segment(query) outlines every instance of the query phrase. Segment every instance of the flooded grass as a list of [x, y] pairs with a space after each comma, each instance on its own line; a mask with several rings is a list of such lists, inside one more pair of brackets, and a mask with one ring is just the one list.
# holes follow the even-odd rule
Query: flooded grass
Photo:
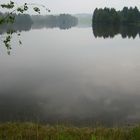
[[43, 125], [31, 123], [2, 123], [4, 124], [0, 124], [0, 140], [140, 140], [140, 126], [133, 127], [113, 128], [98, 127], [94, 128], [86, 127], [79, 127], [69, 126], [59, 125], [53, 126], [47, 125]]

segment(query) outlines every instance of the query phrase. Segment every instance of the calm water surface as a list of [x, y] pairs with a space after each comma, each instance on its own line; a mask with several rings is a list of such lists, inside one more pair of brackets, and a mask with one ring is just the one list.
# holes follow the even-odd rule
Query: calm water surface
[[92, 28], [78, 28], [76, 27], [68, 30], [52, 29], [43, 29], [33, 30], [26, 32], [22, 32], [21, 38], [23, 43], [22, 47], [18, 47], [16, 41], [12, 42], [13, 46], [10, 57], [8, 56], [4, 47], [0, 48], [0, 107], [0, 122], [9, 121], [37, 121], [49, 123], [64, 122], [85, 124], [90, 123], [99, 122], [105, 124], [133, 123], [140, 122], [140, 39], [138, 36], [134, 39], [123, 38], [118, 34], [113, 38], [95, 38], [93, 34]]

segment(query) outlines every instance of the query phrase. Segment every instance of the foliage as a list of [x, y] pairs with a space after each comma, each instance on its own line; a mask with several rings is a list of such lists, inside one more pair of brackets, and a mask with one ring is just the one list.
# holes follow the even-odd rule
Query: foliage
[[117, 11], [113, 8], [103, 8], [105, 9], [100, 8], [96, 8], [93, 14], [92, 24], [94, 36], [97, 37], [102, 37], [104, 38], [111, 37], [111, 38], [118, 34], [122, 34], [120, 35], [124, 38], [128, 37], [129, 39], [130, 37], [135, 38], [137, 35], [138, 33], [140, 36], [140, 12], [137, 7], [131, 8], [133, 7], [127, 8], [129, 7], [125, 7], [121, 10]]
[[105, 9], [99, 8], [100, 9], [96, 8], [93, 14], [93, 23], [111, 24], [135, 24], [140, 22], [140, 12], [137, 7], [131, 8], [133, 7], [127, 8], [129, 7], [124, 7], [122, 10], [118, 11], [117, 11], [113, 8], [105, 8], [107, 7], [103, 8]]
[[69, 126], [59, 125], [53, 126], [47, 125], [43, 125], [31, 123], [3, 123], [5, 124], [0, 124], [0, 140], [45, 140], [139, 140], [140, 138], [140, 126], [130, 126], [118, 128], [118, 127], [111, 128], [99, 127], [81, 127]]
[[[38, 6], [37, 8], [36, 5], [36, 4], [34, 4], [24, 3], [24, 4], [20, 6], [16, 6], [16, 3], [14, 1], [10, 1], [9, 3], [0, 4], [0, 7], [7, 10], [8, 12], [9, 13], [5, 14], [0, 13], [0, 28], [3, 24], [7, 24], [9, 26], [10, 24], [14, 24], [15, 20], [15, 12], [22, 14], [24, 14], [27, 10], [28, 12], [29, 6], [33, 6], [32, 9], [36, 12], [40, 14], [40, 10], [41, 12], [40, 8], [38, 7], [40, 6], [44, 8], [49, 12], [51, 11], [44, 6], [45, 5], [37, 5]], [[12, 45], [10, 45], [13, 34], [14, 33], [16, 33], [18, 37], [19, 35], [20, 37], [20, 32], [15, 32], [17, 31], [13, 30], [11, 28], [7, 30], [7, 34], [4, 40], [3, 41], [3, 42], [5, 45], [7, 49], [7, 53], [10, 54], [11, 46]], [[22, 44], [21, 40], [19, 40], [19, 44]]]

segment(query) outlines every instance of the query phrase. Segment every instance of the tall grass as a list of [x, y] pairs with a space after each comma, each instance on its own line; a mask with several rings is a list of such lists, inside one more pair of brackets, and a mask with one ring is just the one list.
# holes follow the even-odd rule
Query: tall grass
[[134, 127], [114, 128], [110, 128], [100, 127], [96, 128], [80, 127], [69, 126], [57, 125], [56, 126], [42, 125], [31, 123], [3, 123], [5, 124], [0, 124], [0, 140], [140, 140], [140, 126]]

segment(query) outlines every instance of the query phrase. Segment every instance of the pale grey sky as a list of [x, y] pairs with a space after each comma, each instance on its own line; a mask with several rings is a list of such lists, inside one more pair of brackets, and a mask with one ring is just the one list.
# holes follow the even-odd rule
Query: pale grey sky
[[[140, 8], [140, 0], [12, 0], [15, 1], [18, 3], [22, 3], [26, 2], [30, 3], [34, 3], [46, 5], [47, 7], [51, 9], [52, 13], [51, 11], [52, 14], [57, 13], [92, 13], [95, 8], [98, 7], [113, 7], [117, 9], [120, 9], [124, 7], [125, 6], [138, 6], [136, 7]], [[5, 2], [10, 0], [0, 0], [2, 3], [2, 1]]]

